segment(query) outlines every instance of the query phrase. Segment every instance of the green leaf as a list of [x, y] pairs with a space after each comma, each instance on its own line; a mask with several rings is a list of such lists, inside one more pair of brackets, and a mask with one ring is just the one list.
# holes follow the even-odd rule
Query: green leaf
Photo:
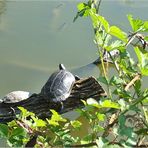
[[101, 101], [101, 106], [104, 108], [111, 108], [120, 109], [120, 105], [117, 103], [113, 102], [110, 100], [106, 100], [102, 102]]
[[141, 72], [143, 75], [148, 76], [148, 52], [142, 51], [144, 50], [137, 47], [134, 48], [139, 61], [139, 64]]
[[92, 141], [93, 136], [91, 135], [93, 134], [89, 134], [87, 135], [81, 140], [81, 144], [86, 144]]
[[145, 21], [143, 27], [144, 25], [144, 31], [148, 31], [148, 21]]
[[135, 132], [139, 135], [146, 135], [144, 136], [148, 135], [148, 128], [142, 128], [138, 130]]
[[100, 76], [97, 80], [107, 85], [109, 84], [109, 81], [105, 78], [107, 77], [104, 77]]
[[119, 130], [119, 134], [122, 136], [132, 137], [133, 133], [133, 128], [129, 127], [123, 127], [125, 128], [120, 128]]
[[96, 100], [92, 98], [88, 98], [87, 100], [87, 104], [95, 107], [99, 108], [99, 104]]
[[96, 115], [99, 121], [104, 121], [105, 119], [105, 114], [103, 114], [96, 112]]
[[106, 50], [109, 51], [120, 48], [122, 46], [123, 46], [122, 42], [118, 40], [115, 41], [110, 44], [110, 45], [105, 47]]
[[109, 34], [110, 28], [108, 21], [102, 16], [98, 15], [98, 19], [104, 28], [107, 34], [108, 32]]
[[102, 148], [106, 146], [108, 147], [108, 142], [109, 144], [108, 140], [104, 139], [106, 138], [98, 137], [100, 138], [96, 140], [96, 143], [99, 148]]
[[23, 146], [23, 141], [27, 134], [25, 130], [25, 129], [18, 127], [14, 129], [13, 130], [8, 140], [8, 144], [12, 147], [19, 147]]
[[11, 136], [15, 137], [16, 135], [16, 137], [19, 136], [24, 136], [22, 137], [26, 136], [26, 132], [25, 129], [21, 128], [22, 127], [18, 127], [16, 128], [12, 131]]
[[40, 119], [33, 117], [32, 118], [34, 121], [33, 126], [36, 127], [45, 127], [46, 126], [46, 122], [41, 119]]
[[83, 3], [79, 3], [77, 6], [77, 9], [80, 11], [84, 9], [85, 7], [86, 9], [87, 4]]
[[146, 36], [145, 35], [144, 40], [148, 41], [148, 36]]
[[2, 138], [3, 137], [7, 137], [8, 135], [9, 130], [8, 132], [8, 126], [4, 124], [1, 124], [0, 122], [0, 137]]
[[80, 121], [76, 120], [70, 122], [73, 127], [76, 128], [80, 128], [82, 124]]
[[119, 103], [121, 107], [120, 106], [121, 111], [125, 111], [123, 110], [127, 109], [128, 105], [126, 105], [126, 103], [124, 99], [121, 99], [117, 102]]
[[141, 31], [143, 28], [143, 24], [144, 24], [142, 20], [138, 19], [134, 19], [132, 15], [129, 15], [127, 16], [131, 26], [134, 32]]
[[113, 76], [110, 81], [109, 84], [112, 85], [116, 85], [123, 84], [125, 82], [120, 78], [115, 77], [117, 76]]
[[52, 113], [51, 119], [47, 119], [47, 120], [50, 125], [57, 126], [59, 125], [59, 122], [66, 122], [67, 120], [57, 113], [55, 110], [52, 109], [50, 110]]
[[22, 107], [18, 107], [18, 108], [21, 112], [21, 117], [24, 118], [28, 117], [29, 116], [35, 116], [35, 114], [26, 110], [26, 109]]
[[118, 119], [119, 124], [120, 128], [124, 128], [125, 126], [126, 119], [125, 115], [123, 115], [121, 114]]
[[78, 3], [77, 9], [78, 7], [78, 11], [75, 17], [74, 18], [73, 22], [75, 22], [78, 17], [82, 17], [85, 16], [85, 17], [90, 15], [90, 11], [91, 9], [88, 5], [84, 3], [80, 3], [79, 5]]
[[110, 28], [110, 32], [108, 32], [112, 35], [125, 42], [127, 42], [127, 34], [121, 30], [121, 29], [116, 26], [111, 26]]

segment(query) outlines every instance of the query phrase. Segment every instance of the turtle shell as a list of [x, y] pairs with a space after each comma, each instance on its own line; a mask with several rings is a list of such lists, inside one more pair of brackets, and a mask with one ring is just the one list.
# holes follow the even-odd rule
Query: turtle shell
[[45, 95], [47, 98], [51, 99], [56, 102], [61, 101], [67, 100], [65, 99], [68, 98], [71, 92], [73, 85], [75, 81], [75, 78], [73, 74], [68, 71], [64, 69], [62, 69], [57, 72], [53, 73], [49, 78], [45, 85], [43, 87], [41, 91], [41, 94]]
[[14, 91], [9, 93], [0, 100], [1, 104], [2, 102], [5, 103], [14, 103], [19, 102], [28, 98], [32, 95], [32, 93], [24, 91]]

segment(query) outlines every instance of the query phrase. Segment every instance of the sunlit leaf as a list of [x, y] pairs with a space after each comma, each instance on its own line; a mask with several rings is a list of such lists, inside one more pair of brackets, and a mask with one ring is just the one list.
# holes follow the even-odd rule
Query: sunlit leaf
[[106, 32], [108, 33], [110, 30], [109, 24], [107, 20], [102, 16], [98, 15], [98, 19], [103, 26]]
[[145, 21], [144, 24], [144, 31], [148, 31], [148, 21]]
[[98, 120], [103, 121], [105, 120], [105, 114], [102, 114], [97, 112], [96, 114], [98, 119]]
[[24, 118], [28, 117], [29, 116], [35, 116], [35, 114], [26, 110], [26, 109], [22, 107], [18, 107], [18, 108], [21, 112], [21, 117]]
[[77, 6], [77, 9], [80, 11], [84, 9], [85, 7], [86, 9], [87, 4], [83, 3], [79, 3]]
[[148, 41], [148, 36], [146, 36], [145, 35], [144, 40]]
[[50, 110], [52, 113], [51, 119], [47, 119], [47, 122], [52, 125], [55, 126], [59, 125], [59, 122], [66, 122], [67, 120], [60, 115], [58, 114], [59, 113], [52, 109]]
[[143, 21], [139, 19], [134, 19], [132, 15], [129, 15], [127, 16], [131, 26], [134, 32], [135, 32], [139, 31], [143, 29]]
[[148, 52], [143, 52], [143, 50], [137, 47], [134, 48], [139, 61], [139, 63], [140, 69], [142, 74], [148, 76]]
[[89, 6], [88, 5], [84, 3], [80, 3], [79, 5], [78, 3], [77, 9], [78, 7], [78, 11], [75, 17], [74, 18], [73, 22], [75, 22], [78, 17], [89, 16], [90, 14], [90, 10], [91, 10]]
[[120, 105], [117, 103], [113, 102], [110, 100], [106, 100], [102, 102], [101, 101], [101, 106], [105, 108], [113, 108], [120, 109]]
[[40, 119], [33, 117], [32, 118], [34, 121], [33, 126], [36, 127], [42, 127], [46, 126], [46, 122], [41, 119]]
[[99, 104], [96, 100], [92, 98], [88, 98], [86, 102], [87, 102], [88, 105], [96, 106], [96, 108]]
[[76, 120], [70, 122], [73, 127], [76, 128], [80, 128], [82, 124], [80, 121]]
[[127, 34], [121, 30], [121, 29], [116, 26], [111, 26], [110, 28], [110, 32], [108, 32], [112, 35], [125, 42], [127, 42]]

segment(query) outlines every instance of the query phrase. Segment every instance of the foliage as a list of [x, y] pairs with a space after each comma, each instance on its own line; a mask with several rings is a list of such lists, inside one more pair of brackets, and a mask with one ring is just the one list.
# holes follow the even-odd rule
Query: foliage
[[[88, 99], [86, 102], [82, 100], [85, 106], [85, 108], [77, 110], [81, 117], [85, 118], [89, 126], [89, 130], [88, 134], [81, 136], [72, 134], [75, 132], [79, 133], [83, 127], [83, 123], [79, 120], [69, 120], [63, 117], [53, 110], [51, 110], [52, 114], [51, 118], [45, 120], [39, 119], [34, 114], [19, 106], [21, 113], [18, 117], [7, 125], [0, 124], [0, 137], [7, 139], [9, 145], [19, 147], [31, 142], [35, 139], [35, 147], [53, 147], [59, 146], [66, 147], [86, 147], [90, 146], [101, 147], [146, 147], [146, 141], [148, 137], [148, 107], [147, 109], [148, 101], [148, 89], [143, 88], [142, 81], [148, 74], [148, 53], [147, 49], [148, 43], [148, 36], [145, 35], [148, 31], [148, 21], [144, 21], [140, 19], [135, 19], [131, 14], [127, 16], [132, 30], [129, 35], [115, 25], [110, 25], [108, 21], [104, 17], [99, 14], [99, 3], [93, 0], [89, 0], [88, 3], [82, 3], [78, 4], [78, 12], [74, 20], [75, 21], [80, 17], [90, 17], [94, 31], [94, 42], [96, 45], [100, 58], [103, 71], [103, 76], [99, 76], [98, 81], [99, 81], [107, 86], [108, 94], [107, 98], [101, 98], [99, 103], [92, 98]], [[108, 72], [105, 66], [104, 57], [104, 53], [108, 53], [113, 64], [117, 72], [116, 76], [108, 76]], [[111, 53], [114, 49], [118, 49], [119, 53], [118, 57], [114, 57]], [[129, 50], [133, 50], [138, 58], [132, 58], [130, 54]], [[133, 48], [128, 48], [131, 44]]]

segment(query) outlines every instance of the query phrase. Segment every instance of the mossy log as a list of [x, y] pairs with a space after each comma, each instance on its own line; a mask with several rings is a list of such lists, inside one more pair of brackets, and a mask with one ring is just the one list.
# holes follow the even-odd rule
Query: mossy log
[[78, 108], [83, 107], [83, 104], [81, 100], [86, 100], [89, 98], [93, 98], [97, 100], [99, 100], [101, 96], [106, 96], [106, 93], [102, 87], [97, 81], [94, 77], [88, 77], [90, 78], [81, 79], [75, 82], [70, 95], [66, 100], [62, 102], [63, 105], [60, 104], [62, 103], [56, 103], [49, 99], [48, 99], [40, 93], [38, 94], [34, 94], [25, 100], [15, 103], [0, 103], [0, 122], [7, 122], [12, 120], [16, 118], [16, 115], [20, 113], [20, 111], [18, 108], [19, 106], [23, 107], [29, 111], [33, 112], [34, 113], [40, 118], [44, 119], [51, 116], [50, 108], [55, 110], [61, 114], [72, 110]]

